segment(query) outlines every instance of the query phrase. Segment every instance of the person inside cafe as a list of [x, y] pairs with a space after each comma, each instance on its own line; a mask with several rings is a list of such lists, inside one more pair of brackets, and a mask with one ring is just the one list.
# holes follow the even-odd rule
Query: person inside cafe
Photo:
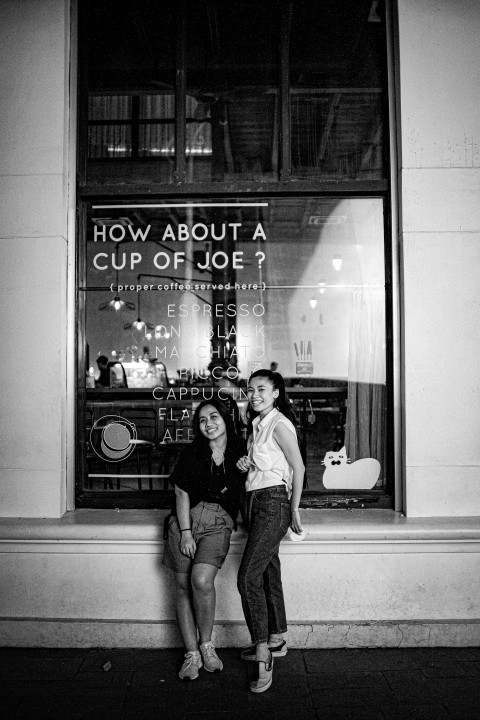
[[110, 377], [109, 362], [108, 357], [104, 355], [98, 356], [96, 361], [99, 372], [99, 376], [96, 380], [96, 386], [103, 387], [110, 387]]

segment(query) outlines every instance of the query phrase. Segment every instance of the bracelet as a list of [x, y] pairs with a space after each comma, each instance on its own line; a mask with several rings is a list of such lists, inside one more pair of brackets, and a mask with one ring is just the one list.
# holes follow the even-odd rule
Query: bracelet
[[191, 528], [186, 528], [184, 529], [180, 529], [180, 532], [191, 531]]

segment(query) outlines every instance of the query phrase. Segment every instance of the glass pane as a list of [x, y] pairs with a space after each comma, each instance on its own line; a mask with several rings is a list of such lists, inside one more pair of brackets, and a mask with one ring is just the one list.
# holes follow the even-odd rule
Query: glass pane
[[89, 100], [89, 106], [88, 117], [89, 121], [112, 121], [131, 120], [132, 113], [131, 106], [131, 97], [128, 95], [90, 95]]
[[150, 94], [139, 95], [139, 115], [141, 120], [152, 119], [156, 119], [160, 120], [167, 119], [174, 119], [175, 115], [175, 98], [174, 94], [158, 94], [156, 95]]
[[[87, 488], [110, 491], [118, 477], [121, 488], [138, 489], [138, 474], [155, 489], [162, 488], [181, 445], [191, 440], [191, 417], [197, 402], [216, 393], [234, 400], [242, 413], [246, 405], [246, 382], [251, 372], [260, 367], [275, 367], [283, 375], [298, 418], [299, 438], [307, 469], [305, 492], [337, 493], [384, 492], [386, 480], [386, 410], [384, 241], [382, 200], [298, 197], [245, 200], [171, 201], [116, 207], [100, 206], [93, 209], [88, 224], [87, 250], [86, 325], [89, 365], [86, 383], [90, 426], [98, 422], [90, 441], [96, 443], [85, 482]], [[150, 456], [130, 449], [127, 430], [117, 426], [128, 421], [135, 426], [139, 438], [152, 443]], [[110, 443], [98, 441], [106, 426], [112, 423]]]
[[110, 124], [106, 125], [95, 125], [90, 125], [88, 138], [89, 146], [89, 158], [114, 158], [129, 157], [131, 154], [131, 126]]
[[211, 126], [208, 121], [201, 122], [203, 123], [193, 122], [187, 124], [186, 149], [187, 156], [192, 155], [211, 156], [212, 152], [212, 139]]
[[211, 151], [187, 152], [188, 181], [271, 180], [276, 180], [278, 147], [278, 70], [279, 16], [278, 3], [268, 0], [261, 3], [246, 2], [238, 3], [213, 2], [188, 4], [187, 66], [187, 93], [198, 102], [200, 115], [211, 120]]
[[291, 29], [290, 64], [291, 156], [293, 176], [299, 179], [308, 177], [354, 179], [380, 179], [386, 177], [386, 161], [383, 148], [386, 132], [384, 125], [386, 94], [385, 27], [382, 3], [369, 0], [330, 0], [320, 3], [312, 3], [300, 0], [294, 4]]
[[168, 123], [160, 124], [153, 123], [149, 124], [140, 124], [139, 129], [139, 157], [168, 157], [173, 158], [175, 154], [175, 142], [174, 127], [173, 123]]
[[[176, 26], [177, 4], [174, 0], [164, 0], [161, 4], [155, 0], [133, 3], [122, 0], [96, 0], [95, 3], [81, 2], [80, 7], [81, 22], [84, 28], [81, 43], [82, 66], [87, 68], [88, 114], [87, 182], [109, 184], [132, 182], [172, 182], [174, 170], [174, 144], [169, 136], [173, 134], [174, 111]], [[164, 133], [156, 129], [148, 133], [138, 122], [142, 120], [171, 120]], [[123, 128], [124, 137], [120, 137], [111, 128], [113, 122], [122, 120], [129, 123]]]

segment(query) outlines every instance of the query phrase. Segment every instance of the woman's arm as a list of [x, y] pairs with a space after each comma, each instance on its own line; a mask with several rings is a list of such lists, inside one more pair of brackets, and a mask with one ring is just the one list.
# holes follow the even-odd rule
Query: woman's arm
[[191, 531], [190, 502], [188, 493], [175, 485], [176, 505], [177, 515], [180, 531], [181, 529], [180, 551], [185, 555], [192, 558], [194, 557], [196, 549], [196, 544]]
[[282, 423], [277, 423], [273, 432], [273, 437], [283, 452], [289, 464], [293, 470], [292, 492], [291, 501], [292, 514], [291, 529], [296, 533], [302, 533], [302, 528], [300, 522], [299, 507], [303, 486], [305, 467], [301, 455], [296, 436]]
[[236, 464], [238, 469], [243, 473], [248, 472], [252, 464], [249, 458], [249, 454], [250, 448], [253, 442], [252, 436], [250, 435], [247, 442], [244, 446], [245, 454], [239, 458]]

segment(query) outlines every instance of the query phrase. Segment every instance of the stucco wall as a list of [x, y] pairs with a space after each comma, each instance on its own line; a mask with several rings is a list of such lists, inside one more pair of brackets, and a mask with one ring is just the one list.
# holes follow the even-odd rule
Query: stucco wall
[[[444, 521], [404, 518], [387, 511], [323, 511], [320, 523], [315, 511], [302, 510], [302, 520], [307, 536], [300, 544], [286, 537], [281, 546], [282, 570], [289, 628], [288, 639], [290, 647], [420, 646], [480, 644], [480, 527], [475, 518], [454, 518]], [[82, 510], [56, 521], [11, 519], [0, 524], [0, 572], [3, 582], [0, 594], [0, 636], [2, 645], [166, 647], [182, 645], [176, 623], [171, 572], [162, 566], [163, 546], [162, 531], [164, 511], [128, 511], [116, 513]], [[214, 640], [218, 646], [242, 646], [249, 642], [235, 581], [246, 537], [240, 528], [233, 536], [231, 550], [217, 578], [217, 601]]]
[[478, 359], [480, 336], [480, 304], [477, 296], [480, 283], [480, 97], [480, 4], [474, 0], [399, 0], [399, 61], [400, 159], [399, 168], [404, 326], [403, 359], [405, 431], [404, 442], [406, 477], [406, 511], [409, 516], [480, 515], [480, 366]]
[[6, 0], [0, 4], [0, 191], [2, 199], [0, 217], [0, 325], [2, 332], [0, 347], [0, 398], [0, 515], [59, 517], [66, 510], [66, 405], [67, 259], [68, 189], [67, 179], [68, 145], [69, 6], [65, 0]]

